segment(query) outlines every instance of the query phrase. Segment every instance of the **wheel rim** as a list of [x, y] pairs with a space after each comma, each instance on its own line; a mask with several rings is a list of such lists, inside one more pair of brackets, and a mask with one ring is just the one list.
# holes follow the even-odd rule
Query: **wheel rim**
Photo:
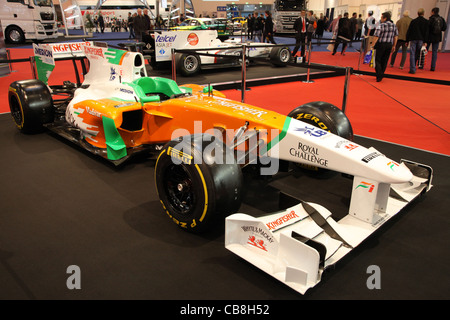
[[290, 54], [288, 50], [286, 49], [282, 49], [280, 53], [280, 61], [283, 62], [288, 62], [290, 57]]
[[21, 108], [19, 103], [16, 97], [12, 96], [10, 99], [10, 106], [11, 114], [15, 122], [18, 126], [21, 126], [23, 122], [23, 116]]
[[178, 214], [186, 216], [191, 214], [195, 207], [195, 194], [194, 194], [192, 178], [188, 171], [184, 167], [183, 165], [178, 165], [172, 164], [166, 169], [163, 181], [165, 190], [169, 204]]
[[11, 30], [9, 34], [10, 39], [15, 42], [19, 42], [21, 38], [21, 35], [19, 31], [17, 30]]
[[196, 57], [194, 56], [187, 56], [184, 61], [184, 65], [185, 69], [189, 71], [193, 71], [197, 69], [198, 67], [198, 61]]

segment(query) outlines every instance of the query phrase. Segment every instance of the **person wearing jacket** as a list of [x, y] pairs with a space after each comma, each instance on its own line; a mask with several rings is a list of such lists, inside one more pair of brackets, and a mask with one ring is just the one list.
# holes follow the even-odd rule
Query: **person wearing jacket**
[[254, 37], [256, 41], [258, 38], [258, 42], [263, 42], [262, 31], [264, 26], [262, 17], [259, 17], [257, 12], [254, 12], [254, 26], [253, 24], [254, 32]]
[[344, 17], [339, 20], [338, 25], [338, 30], [336, 40], [334, 46], [332, 55], [336, 55], [337, 49], [340, 43], [344, 43], [342, 45], [341, 54], [345, 56], [345, 51], [347, 47], [348, 42], [351, 41], [352, 35], [351, 26], [351, 22], [348, 17], [348, 12], [344, 12]]
[[410, 67], [409, 74], [415, 74], [416, 70], [416, 65], [420, 55], [420, 51], [423, 45], [425, 47], [428, 40], [429, 34], [429, 21], [424, 18], [424, 9], [420, 8], [418, 11], [418, 17], [412, 20], [409, 26], [406, 37], [406, 41], [410, 43]]
[[274, 33], [273, 28], [274, 26], [270, 11], [265, 11], [265, 19], [263, 35], [264, 41], [265, 43], [266, 39], [268, 43], [276, 44], [276, 43], [274, 39]]
[[397, 21], [396, 26], [398, 30], [398, 40], [396, 45], [394, 51], [391, 56], [390, 66], [393, 67], [395, 62], [396, 56], [400, 48], [402, 49], [402, 56], [400, 64], [400, 69], [403, 69], [407, 56], [407, 51], [408, 43], [406, 40], [406, 34], [412, 19], [409, 15], [409, 11], [405, 10], [402, 18]]
[[445, 21], [439, 14], [439, 9], [440, 8], [436, 7], [432, 9], [432, 14], [429, 19], [429, 29], [428, 46], [431, 46], [432, 50], [432, 54], [431, 65], [430, 71], [435, 71], [439, 44], [442, 40], [442, 32], [447, 29], [447, 25]]
[[305, 58], [305, 52], [307, 32], [307, 27], [309, 22], [307, 18], [306, 17], [306, 11], [302, 10], [300, 14], [300, 17], [295, 20], [294, 25], [294, 29], [296, 32], [295, 38], [296, 40], [296, 44], [293, 50], [292, 55], [294, 57], [298, 51], [301, 45], [301, 56]]

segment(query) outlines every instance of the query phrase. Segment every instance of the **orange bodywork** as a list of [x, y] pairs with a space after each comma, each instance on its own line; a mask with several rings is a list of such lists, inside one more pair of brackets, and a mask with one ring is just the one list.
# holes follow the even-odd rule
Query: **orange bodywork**
[[[82, 109], [86, 111], [79, 115], [89, 130], [98, 131], [95, 136], [85, 139], [91, 144], [100, 148], [106, 148], [105, 134], [102, 128], [102, 116], [113, 119], [115, 125], [127, 148], [131, 148], [147, 144], [161, 144], [184, 135], [199, 133], [204, 133], [211, 129], [230, 130], [226, 132], [228, 140], [232, 138], [236, 130], [248, 123], [248, 129], [267, 130], [267, 135], [259, 136], [267, 143], [280, 133], [286, 120], [286, 116], [250, 105], [226, 99], [222, 93], [215, 91], [210, 95], [203, 92], [203, 86], [191, 84], [181, 86], [192, 89], [192, 96], [171, 99], [160, 102], [150, 102], [142, 104], [134, 101], [118, 101], [113, 99], [85, 100], [74, 105], [75, 109]], [[137, 130], [129, 130], [122, 128], [124, 112], [142, 110], [142, 127]]]

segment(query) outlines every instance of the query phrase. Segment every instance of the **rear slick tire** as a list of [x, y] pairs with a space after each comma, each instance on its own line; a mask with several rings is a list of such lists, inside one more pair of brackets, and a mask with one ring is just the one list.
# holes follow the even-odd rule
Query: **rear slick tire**
[[21, 132], [30, 134], [43, 132], [45, 128], [43, 125], [54, 121], [54, 112], [52, 96], [47, 86], [40, 80], [32, 79], [34, 80], [28, 80], [16, 81], [12, 83], [9, 88], [8, 97], [9, 104], [12, 117], [16, 125]]

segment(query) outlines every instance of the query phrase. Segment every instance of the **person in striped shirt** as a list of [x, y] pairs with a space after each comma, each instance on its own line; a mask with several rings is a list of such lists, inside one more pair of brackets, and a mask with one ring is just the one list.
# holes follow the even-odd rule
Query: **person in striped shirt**
[[383, 79], [384, 75], [389, 59], [391, 52], [395, 50], [395, 48], [398, 38], [398, 30], [396, 26], [392, 21], [390, 12], [383, 12], [380, 21], [381, 22], [377, 27], [374, 34], [375, 39], [372, 47], [376, 50], [375, 57], [375, 61], [376, 81], [379, 82]]

